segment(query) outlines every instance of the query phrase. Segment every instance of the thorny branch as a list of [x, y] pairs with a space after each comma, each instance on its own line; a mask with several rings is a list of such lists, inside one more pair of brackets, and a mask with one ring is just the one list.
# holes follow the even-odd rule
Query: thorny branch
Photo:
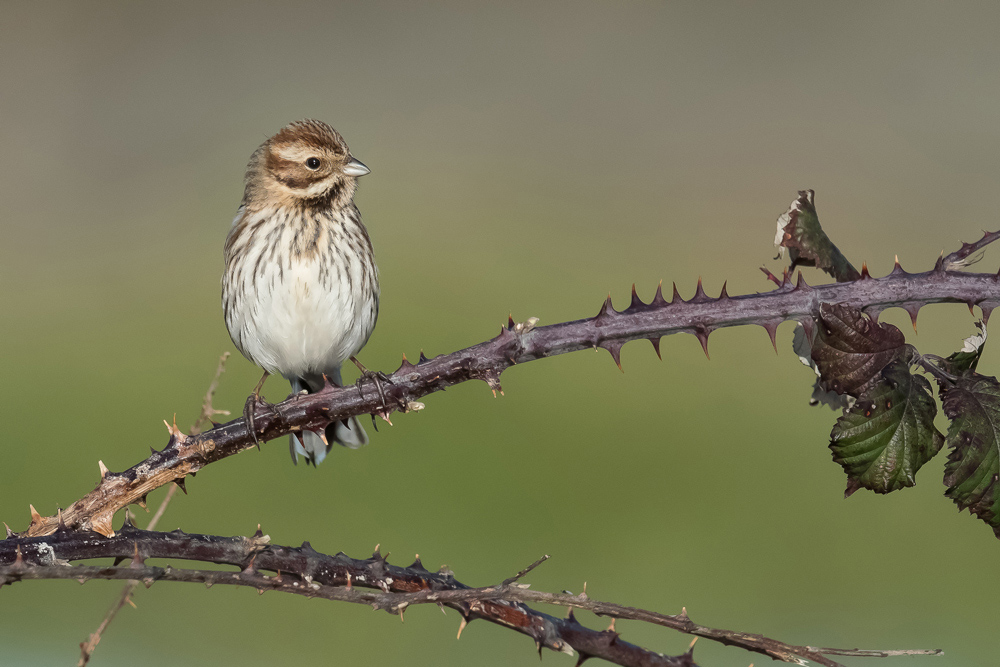
[[[715, 629], [693, 623], [684, 609], [680, 615], [669, 615], [593, 600], [585, 594], [554, 594], [529, 590], [515, 581], [543, 562], [545, 557], [498, 585], [473, 589], [460, 582], [446, 569], [433, 573], [424, 568], [419, 557], [408, 567], [391, 566], [377, 549], [370, 559], [352, 559], [341, 553], [332, 556], [316, 552], [307, 542], [297, 548], [274, 545], [259, 529], [253, 537], [223, 537], [138, 530], [128, 520], [113, 538], [64, 529], [48, 537], [10, 538], [0, 541], [0, 586], [30, 579], [122, 579], [141, 582], [148, 586], [159, 580], [249, 586], [262, 593], [269, 590], [367, 605], [401, 617], [411, 604], [436, 604], [457, 610], [462, 616], [459, 635], [470, 621], [482, 618], [532, 637], [539, 651], [544, 648], [580, 656], [580, 662], [594, 656], [622, 665], [678, 667], [696, 667], [690, 651], [679, 656], [663, 656], [622, 640], [613, 623], [604, 631], [591, 630], [574, 619], [574, 607], [617, 619], [645, 621], [804, 666], [807, 659], [827, 667], [842, 667], [826, 655], [868, 656], [883, 655], [937, 655], [940, 651], [878, 651], [851, 649], [822, 649], [791, 645], [758, 635]], [[147, 558], [173, 558], [236, 566], [239, 570], [198, 570], [146, 566]], [[559, 618], [530, 609], [525, 602], [537, 602], [569, 607], [568, 618]], [[115, 557], [116, 566], [71, 566], [69, 560]], [[117, 567], [118, 561], [130, 559], [128, 567]]]
[[[919, 307], [931, 303], [962, 303], [980, 306], [984, 322], [1000, 301], [1000, 275], [952, 272], [939, 269], [917, 274], [906, 273], [898, 264], [889, 275], [875, 279], [864, 273], [861, 280], [816, 286], [807, 286], [800, 272], [796, 285], [787, 274], [779, 286], [770, 292], [730, 297], [724, 287], [719, 298], [707, 297], [699, 282], [695, 295], [685, 302], [674, 287], [673, 298], [666, 302], [659, 288], [650, 303], [644, 303], [633, 290], [631, 304], [622, 311], [614, 310], [609, 296], [595, 317], [537, 328], [535, 317], [516, 325], [511, 319], [495, 338], [452, 353], [412, 363], [405, 359], [383, 388], [387, 405], [371, 379], [357, 388], [327, 386], [316, 394], [292, 396], [273, 410], [260, 409], [254, 420], [262, 441], [302, 430], [320, 431], [333, 421], [367, 413], [389, 419], [391, 412], [421, 409], [419, 398], [458, 383], [475, 379], [485, 381], [494, 392], [502, 392], [499, 375], [510, 366], [569, 352], [603, 347], [620, 367], [620, 348], [628, 341], [648, 338], [659, 356], [659, 337], [682, 332], [696, 335], [707, 354], [709, 333], [720, 328], [752, 324], [764, 327], [774, 345], [777, 327], [784, 320], [796, 320], [811, 330], [821, 304], [847, 304], [875, 316], [888, 307], [904, 307], [914, 318]], [[124, 472], [110, 472], [101, 464], [101, 480], [94, 490], [54, 516], [43, 517], [32, 508], [31, 522], [24, 536], [49, 535], [62, 526], [74, 530], [91, 530], [113, 536], [112, 516], [128, 504], [144, 504], [147, 493], [172, 481], [184, 489], [185, 478], [207, 465], [256, 446], [241, 418], [199, 434], [186, 435], [170, 424], [168, 446]]]

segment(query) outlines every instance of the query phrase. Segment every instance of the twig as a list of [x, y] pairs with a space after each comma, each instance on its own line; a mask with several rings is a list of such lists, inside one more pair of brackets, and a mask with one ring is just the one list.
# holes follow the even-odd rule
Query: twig
[[[301, 430], [321, 430], [334, 421], [366, 413], [388, 416], [395, 410], [417, 409], [417, 398], [475, 378], [484, 381], [495, 391], [501, 391], [500, 374], [510, 366], [565, 353], [602, 347], [620, 364], [620, 350], [625, 342], [646, 338], [658, 349], [660, 336], [684, 332], [696, 335], [707, 351], [709, 333], [720, 328], [752, 324], [762, 326], [770, 335], [783, 320], [798, 320], [810, 328], [821, 303], [844, 303], [873, 314], [891, 306], [914, 308], [931, 303], [979, 304], [985, 318], [1000, 301], [1000, 283], [994, 274], [936, 271], [910, 275], [898, 266], [887, 277], [808, 287], [800, 276], [795, 286], [788, 277], [777, 289], [761, 294], [709, 298], [700, 287], [688, 302], [676, 295], [669, 303], [658, 290], [651, 303], [643, 303], [634, 292], [630, 307], [618, 312], [607, 299], [596, 317], [542, 327], [510, 321], [495, 338], [462, 350], [413, 364], [405, 359], [384, 388], [387, 404], [370, 381], [359, 389], [328, 386], [314, 394], [294, 396], [281, 403], [277, 411], [263, 410], [254, 418], [261, 440], [269, 440]], [[55, 516], [33, 518], [24, 535], [49, 535], [63, 525], [73, 530], [92, 530], [111, 536], [113, 514], [132, 503], [143, 503], [148, 492], [171, 482], [183, 485], [185, 477], [209, 464], [256, 446], [241, 418], [197, 435], [186, 435], [170, 424], [168, 446], [125, 472], [104, 474], [97, 488]]]
[[[793, 645], [754, 634], [710, 628], [693, 623], [685, 612], [669, 615], [593, 600], [586, 596], [533, 591], [512, 582], [484, 588], [468, 588], [447, 571], [431, 573], [417, 560], [408, 567], [391, 566], [377, 551], [370, 559], [358, 560], [339, 554], [332, 556], [320, 553], [307, 544], [297, 548], [274, 545], [259, 531], [254, 537], [223, 537], [138, 530], [127, 523], [114, 538], [100, 539], [89, 533], [61, 532], [46, 538], [9, 538], [0, 542], [0, 585], [28, 579], [126, 579], [150, 584], [162, 580], [237, 585], [368, 605], [397, 615], [413, 604], [442, 604], [461, 612], [464, 624], [479, 617], [532, 637], [539, 647], [601, 658], [623, 665], [694, 666], [690, 653], [675, 657], [663, 656], [624, 641], [616, 631], [596, 631], [581, 625], [572, 614], [561, 619], [534, 610], [523, 603], [536, 602], [589, 610], [600, 615], [652, 623], [796, 664], [808, 659], [826, 667], [843, 667], [823, 655], [880, 656], [885, 652], [854, 649], [820, 649]], [[237, 566], [238, 571], [194, 570], [145, 566], [147, 558], [192, 560]], [[128, 567], [73, 566], [59, 562], [105, 557], [132, 559]], [[940, 651], [895, 651], [892, 655], [933, 655]], [[263, 571], [279, 573], [269, 577]]]
[[994, 232], [984, 232], [983, 237], [979, 241], [972, 243], [963, 243], [961, 248], [938, 260], [937, 265], [941, 267], [946, 271], [951, 271], [966, 267], [979, 261], [982, 257], [982, 253], [974, 255], [991, 243], [1000, 238], [1000, 231]]
[[530, 565], [520, 571], [512, 577], [504, 580], [501, 585], [504, 586], [508, 586], [522, 578], [551, 557], [548, 555], [544, 555]]
[[[109, 610], [96, 630], [88, 636], [88, 640], [80, 644], [81, 652], [77, 667], [85, 667], [107, 628], [126, 603], [131, 603], [131, 596], [137, 585], [137, 581], [133, 581], [124, 586], [118, 599]], [[220, 379], [225, 370], [225, 364], [230, 355], [228, 351], [221, 354], [215, 374], [202, 401], [201, 412], [191, 427], [190, 431], [193, 435], [199, 433], [206, 423], [212, 423], [212, 417], [220, 414], [229, 415], [230, 411], [213, 409], [213, 399]], [[171, 486], [147, 525], [147, 530], [154, 530], [167, 508], [179, 487], [175, 485]]]

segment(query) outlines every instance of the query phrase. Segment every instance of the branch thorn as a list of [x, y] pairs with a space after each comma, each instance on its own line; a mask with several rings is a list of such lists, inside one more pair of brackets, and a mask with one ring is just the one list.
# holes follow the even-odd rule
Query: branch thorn
[[102, 460], [99, 460], [98, 464], [99, 464], [100, 475], [102, 480], [109, 474], [109, 470]]
[[660, 280], [656, 292], [652, 301], [650, 305], [659, 307], [662, 306], [667, 305], [667, 303], [664, 299], [662, 293], [662, 280]]
[[710, 360], [710, 357], [708, 349], [708, 338], [710, 334], [709, 330], [702, 326], [700, 326], [696, 329], [695, 334], [701, 344], [703, 350], [708, 360]]

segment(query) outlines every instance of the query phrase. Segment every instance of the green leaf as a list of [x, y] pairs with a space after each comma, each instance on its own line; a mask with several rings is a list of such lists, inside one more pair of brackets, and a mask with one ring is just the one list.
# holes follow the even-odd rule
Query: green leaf
[[994, 529], [995, 534], [1000, 538], [1000, 490], [997, 485], [1000, 474], [1000, 385], [995, 378], [975, 374], [959, 378], [955, 385], [943, 390], [943, 407], [945, 413], [952, 421], [945, 441], [950, 450], [945, 470], [946, 495], [957, 503], [960, 509], [968, 509]]
[[846, 304], [822, 304], [820, 309], [819, 326], [811, 355], [816, 364], [825, 387], [838, 393], [858, 397], [881, 379], [881, 371], [894, 360], [909, 357], [910, 351], [900, 330], [892, 325], [874, 322], [858, 310]]
[[814, 203], [814, 190], [805, 190], [798, 193], [799, 197], [792, 202], [788, 210], [778, 218], [775, 245], [779, 247], [779, 256], [783, 256], [785, 248], [789, 249], [792, 268], [799, 265], [806, 266], [814, 266], [826, 272], [839, 282], [847, 282], [859, 279], [861, 275], [833, 243], [820, 226]]
[[974, 324], [981, 332], [965, 339], [963, 347], [959, 352], [954, 353], [946, 358], [947, 365], [945, 370], [954, 375], [962, 375], [970, 371], [975, 371], [983, 352], [988, 335], [984, 323], [980, 321]]
[[915, 473], [940, 451], [945, 437], [934, 426], [933, 421], [937, 411], [930, 384], [924, 377], [911, 374], [905, 361], [896, 360], [882, 371], [882, 379], [860, 398], [837, 422], [832, 430], [830, 447], [835, 461], [842, 465], [849, 478], [846, 496], [863, 487], [882, 494], [915, 485]]

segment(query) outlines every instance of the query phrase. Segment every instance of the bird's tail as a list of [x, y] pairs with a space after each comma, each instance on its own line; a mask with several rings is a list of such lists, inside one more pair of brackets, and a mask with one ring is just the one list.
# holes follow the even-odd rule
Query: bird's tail
[[[334, 443], [350, 448], [355, 449], [368, 444], [369, 439], [363, 428], [355, 417], [350, 417], [346, 423], [337, 420], [326, 427], [325, 438], [311, 431], [301, 431], [302, 441], [294, 434], [290, 436], [290, 450], [293, 463], [297, 463], [298, 455], [305, 456], [306, 462], [316, 465], [322, 462]], [[306, 390], [309, 394], [319, 391], [323, 385], [322, 378], [291, 378], [292, 394]], [[327, 375], [331, 383], [341, 386], [340, 366]]]

